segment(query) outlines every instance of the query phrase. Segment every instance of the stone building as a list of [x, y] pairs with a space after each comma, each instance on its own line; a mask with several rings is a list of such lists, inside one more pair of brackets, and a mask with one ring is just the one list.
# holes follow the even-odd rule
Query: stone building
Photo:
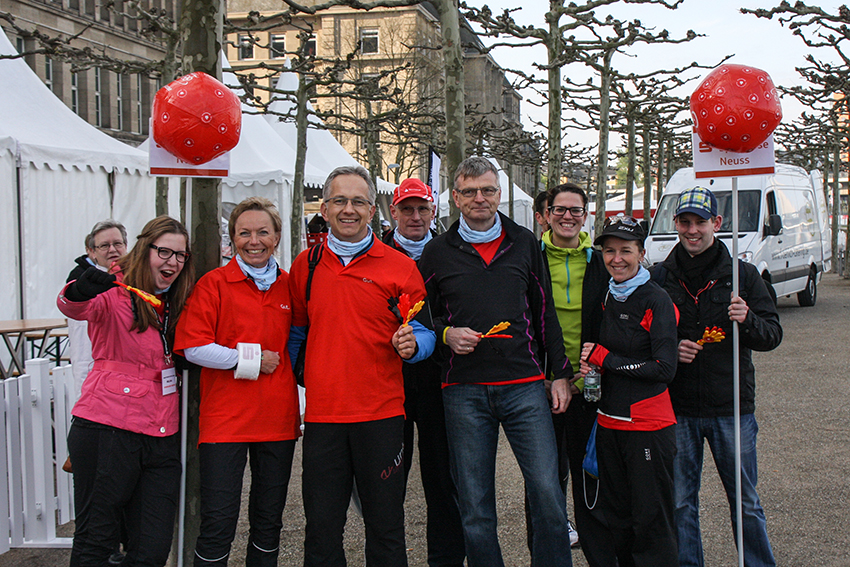
[[[108, 70], [95, 68], [71, 73], [71, 66], [39, 54], [25, 57], [26, 62], [55, 94], [70, 108], [88, 122], [122, 141], [137, 145], [147, 137], [152, 99], [159, 87], [158, 82], [138, 75], [120, 75]], [[164, 58], [164, 50], [160, 44], [142, 37], [137, 19], [124, 16], [125, 0], [115, 0], [115, 11], [107, 9], [105, 0], [0, 0], [0, 11], [12, 14], [18, 26], [25, 29], [37, 29], [48, 36], [81, 36], [72, 42], [75, 47], [83, 48], [87, 47], [111, 57], [127, 60], [156, 60]], [[31, 40], [24, 40], [4, 20], [2, 26], [13, 45], [21, 52], [37, 48]], [[175, 0], [151, 0], [150, 5], [164, 11], [173, 18]]]

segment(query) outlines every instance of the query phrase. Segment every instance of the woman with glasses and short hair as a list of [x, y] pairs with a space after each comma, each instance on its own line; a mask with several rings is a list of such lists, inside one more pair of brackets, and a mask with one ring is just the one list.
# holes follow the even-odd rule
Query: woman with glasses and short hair
[[70, 565], [105, 565], [118, 544], [122, 519], [127, 527], [126, 565], [165, 565], [170, 549], [181, 474], [177, 382], [172, 353], [174, 330], [193, 283], [194, 273], [190, 257], [188, 232], [180, 222], [163, 215], [146, 224], [131, 251], [116, 262], [124, 283], [141, 293], [118, 287], [116, 276], [92, 267], [64, 287], [57, 300], [58, 309], [69, 318], [88, 321], [94, 364], [84, 383], [81, 396], [72, 412], [74, 417], [67, 441], [73, 466], [76, 522]]
[[664, 290], [650, 279], [649, 272], [643, 267], [645, 231], [633, 217], [620, 215], [607, 219], [595, 243], [602, 248], [603, 261], [610, 276], [598, 342], [584, 342], [581, 354], [581, 374], [586, 376], [592, 365], [602, 370], [601, 395], [597, 418], [596, 445], [599, 473], [598, 501], [594, 513], [603, 518], [614, 540], [614, 547], [620, 566], [678, 567], [676, 527], [674, 523], [673, 463], [676, 452], [675, 419], [667, 387], [675, 375], [677, 359], [677, 316], [672, 302]]
[[296, 383], [286, 347], [290, 331], [291, 314], [288, 272], [281, 270], [274, 256], [282, 235], [282, 219], [270, 200], [253, 196], [239, 203], [231, 213], [228, 229], [235, 255], [226, 265], [209, 272], [198, 281], [178, 327], [175, 348], [191, 362], [202, 366], [200, 381], [199, 449], [201, 526], [195, 549], [195, 566], [226, 565], [237, 526], [246, 460], [250, 458], [251, 480], [248, 517], [250, 526], [245, 563], [248, 567], [277, 566], [282, 519], [296, 442], [300, 434], [300, 413]]

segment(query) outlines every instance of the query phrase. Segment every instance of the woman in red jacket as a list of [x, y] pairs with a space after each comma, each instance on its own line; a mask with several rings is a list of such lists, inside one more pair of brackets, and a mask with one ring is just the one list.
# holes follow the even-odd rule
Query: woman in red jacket
[[278, 212], [269, 200], [254, 196], [238, 204], [230, 216], [229, 231], [235, 254], [228, 264], [208, 273], [198, 281], [178, 327], [175, 348], [190, 361], [201, 366], [199, 439], [201, 527], [195, 548], [195, 566], [226, 565], [237, 526], [246, 458], [250, 457], [251, 483], [249, 506], [250, 531], [246, 555], [246, 566], [276, 566], [282, 519], [296, 440], [300, 435], [300, 415], [296, 385], [287, 350], [291, 316], [288, 273], [280, 269], [273, 255], [280, 241], [282, 225]]
[[126, 565], [165, 565], [170, 549], [181, 474], [177, 382], [171, 354], [175, 326], [194, 281], [187, 231], [181, 223], [163, 215], [146, 224], [131, 252], [118, 260], [124, 283], [160, 299], [156, 307], [115, 284], [116, 276], [91, 267], [64, 288], [56, 302], [61, 312], [72, 319], [88, 321], [94, 363], [72, 413], [74, 417], [68, 439], [69, 454], [73, 464], [76, 523], [70, 566], [103, 566], [118, 546], [122, 518], [127, 526]]

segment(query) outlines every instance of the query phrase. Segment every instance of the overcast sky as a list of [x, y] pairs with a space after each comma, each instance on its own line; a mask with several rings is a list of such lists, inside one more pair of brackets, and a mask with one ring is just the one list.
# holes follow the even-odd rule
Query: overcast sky
[[[735, 55], [728, 62], [753, 66], [768, 72], [777, 86], [802, 84], [801, 77], [794, 68], [805, 64], [804, 58], [808, 51], [801, 40], [779, 24], [776, 17], [770, 20], [740, 13], [740, 8], [770, 8], [779, 5], [780, 0], [687, 0], [675, 11], [655, 6], [618, 4], [597, 9], [597, 17], [602, 20], [609, 13], [622, 20], [640, 19], [644, 26], [654, 28], [656, 33], [666, 28], [672, 37], [684, 37], [689, 29], [705, 36], [684, 44], [642, 46], [630, 50], [631, 57], [619, 54], [614, 58], [613, 67], [622, 72], [648, 72], [656, 69], [681, 67], [695, 61], [704, 65], [714, 65], [727, 55]], [[515, 67], [533, 71], [530, 61], [545, 61], [545, 49], [504, 49], [494, 51], [494, 59], [505, 68]], [[543, 17], [548, 7], [548, 0], [526, 0], [525, 7], [513, 14], [518, 23], [540, 27], [545, 26]], [[794, 100], [787, 97], [782, 99], [783, 122], [788, 122], [799, 115], [804, 108]], [[497, 14], [506, 7], [516, 7], [516, 0], [467, 0], [467, 4], [479, 6], [486, 4]], [[529, 115], [540, 121], [546, 122], [546, 112], [522, 102], [523, 123], [530, 124]], [[842, 2], [831, 0], [807, 0], [807, 4], [820, 6], [829, 13], [835, 13]], [[699, 85], [697, 80], [689, 82], [681, 96], [688, 96]], [[562, 74], [579, 75], [582, 71], [576, 66], [569, 66]], [[833, 54], [822, 49], [817, 57], [826, 60], [834, 60]], [[588, 134], [581, 138], [582, 143], [594, 144], [596, 135]], [[697, 76], [704, 76], [711, 71], [705, 70], [690, 73]], [[612, 138], [612, 147], [620, 143]], [[531, 93], [522, 93], [528, 98]]]

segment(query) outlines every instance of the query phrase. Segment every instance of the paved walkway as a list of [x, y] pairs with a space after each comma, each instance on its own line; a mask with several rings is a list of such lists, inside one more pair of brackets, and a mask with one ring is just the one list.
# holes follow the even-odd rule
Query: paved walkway
[[[816, 307], [799, 308], [795, 298], [779, 298], [780, 315], [785, 333], [782, 345], [771, 353], [755, 353], [757, 380], [757, 416], [760, 426], [759, 446], [760, 466], [759, 488], [778, 565], [786, 567], [847, 567], [850, 563], [850, 443], [850, 282], [831, 274], [824, 277]], [[500, 535], [506, 566], [517, 567], [530, 564], [526, 547], [521, 476], [507, 445], [502, 443], [498, 465]], [[737, 565], [726, 500], [710, 458], [705, 467], [701, 505], [706, 567], [722, 567]], [[304, 520], [301, 506], [299, 449], [284, 520], [285, 524], [279, 566], [301, 566]], [[406, 509], [410, 566], [426, 566], [424, 502], [415, 464]], [[0, 567], [63, 567], [68, 564], [68, 550], [14, 550], [0, 557]], [[363, 567], [363, 522], [351, 513], [345, 538], [349, 566]], [[242, 521], [232, 555], [231, 565], [243, 564], [248, 525]], [[574, 550], [573, 556], [576, 567], [587, 566], [580, 551]]]

